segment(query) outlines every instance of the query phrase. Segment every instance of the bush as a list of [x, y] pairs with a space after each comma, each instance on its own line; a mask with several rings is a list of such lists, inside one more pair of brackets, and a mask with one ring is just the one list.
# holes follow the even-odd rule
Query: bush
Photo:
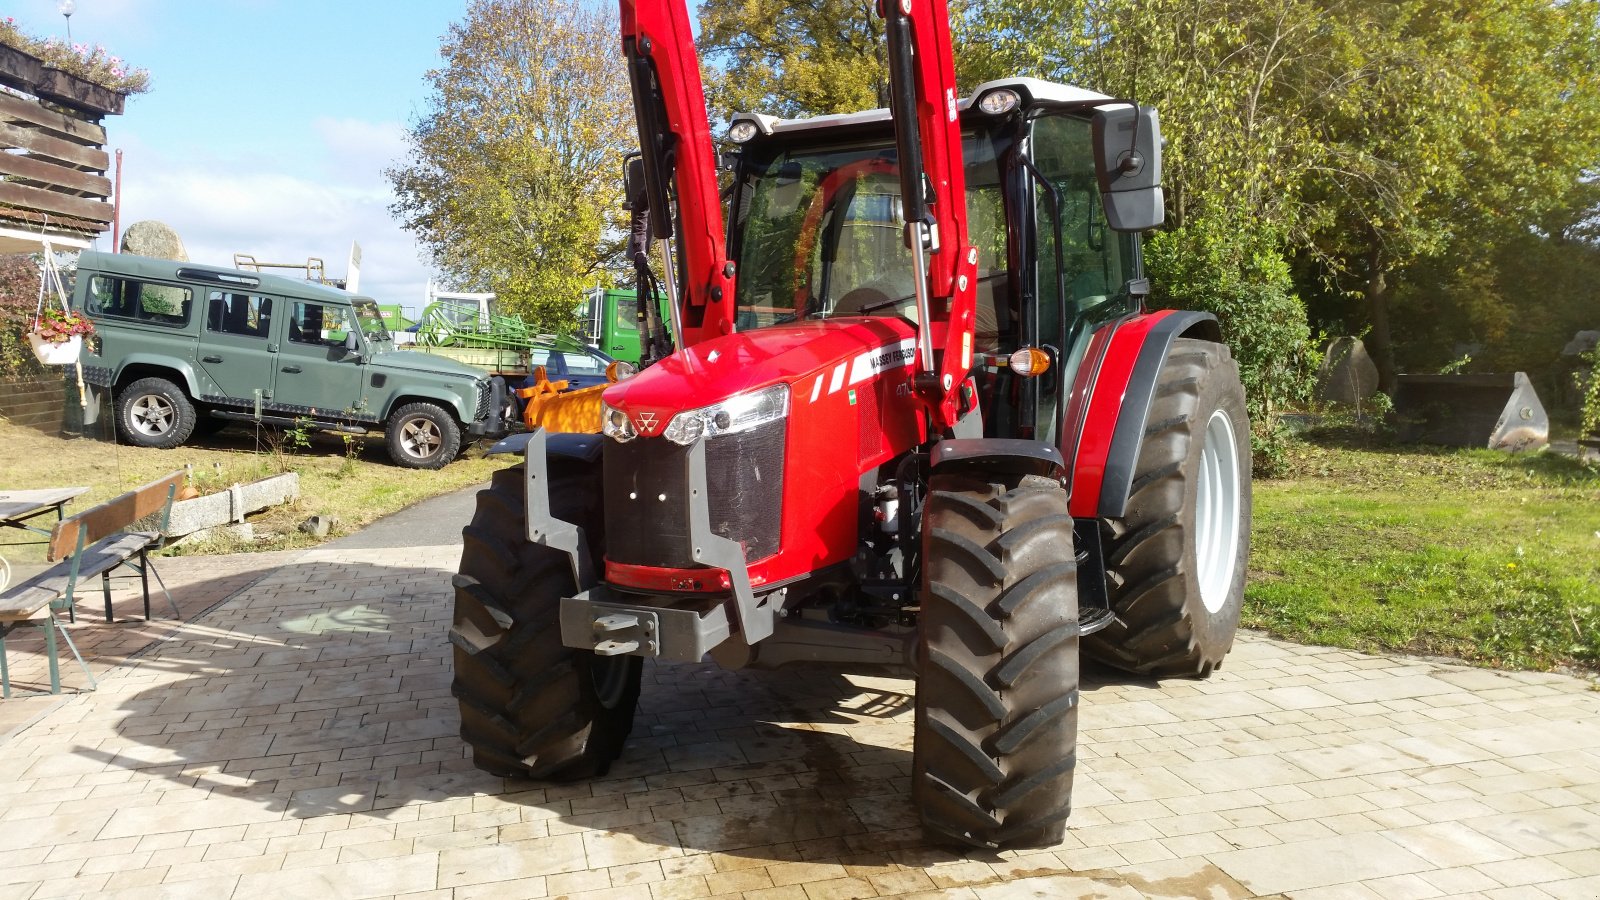
[[1292, 289], [1287, 264], [1265, 236], [1225, 232], [1199, 224], [1156, 234], [1146, 243], [1146, 258], [1153, 285], [1156, 306], [1207, 311], [1217, 315], [1225, 339], [1238, 362], [1251, 416], [1258, 419], [1272, 419], [1282, 408], [1303, 405], [1311, 395], [1319, 353], [1313, 345], [1304, 305]]
[[40, 275], [38, 265], [28, 256], [0, 256], [0, 378], [5, 378], [41, 374], [42, 367], [35, 358], [27, 338], [37, 308]]

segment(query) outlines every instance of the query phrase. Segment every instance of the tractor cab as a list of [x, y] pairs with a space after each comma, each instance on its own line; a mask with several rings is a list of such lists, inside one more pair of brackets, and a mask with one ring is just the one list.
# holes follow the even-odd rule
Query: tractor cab
[[[1057, 442], [1063, 373], [1075, 372], [1096, 327], [1139, 310], [1144, 284], [1137, 237], [1108, 227], [1093, 147], [1093, 117], [1097, 107], [1113, 102], [1104, 95], [1030, 78], [985, 83], [960, 103], [969, 241], [977, 252], [974, 326], [975, 378], [985, 437], [1037, 437]], [[745, 113], [734, 117], [727, 134], [737, 145], [734, 192], [728, 209], [730, 255], [740, 272], [736, 325], [740, 331], [851, 316], [897, 317], [916, 322], [914, 277], [905, 246], [897, 153], [888, 109], [792, 121]], [[1024, 374], [1012, 369], [1011, 356], [1022, 348], [1037, 348], [1047, 362]]]

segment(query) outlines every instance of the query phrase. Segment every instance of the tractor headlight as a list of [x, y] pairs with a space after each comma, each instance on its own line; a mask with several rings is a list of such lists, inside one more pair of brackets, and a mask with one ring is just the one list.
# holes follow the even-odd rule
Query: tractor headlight
[[748, 120], [740, 120], [735, 122], [730, 126], [728, 134], [730, 141], [741, 144], [749, 141], [757, 134], [758, 128], [756, 124]]
[[788, 385], [781, 384], [746, 394], [737, 395], [715, 405], [680, 413], [672, 418], [663, 433], [665, 437], [680, 445], [691, 444], [702, 436], [710, 437], [747, 431], [766, 423], [784, 418], [788, 413], [789, 391]]
[[602, 428], [603, 434], [620, 442], [627, 442], [638, 436], [631, 420], [623, 411], [613, 408], [602, 402]]

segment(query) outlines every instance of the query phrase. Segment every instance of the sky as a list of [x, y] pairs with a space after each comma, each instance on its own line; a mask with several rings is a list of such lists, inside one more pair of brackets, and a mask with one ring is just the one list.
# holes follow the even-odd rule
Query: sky
[[[152, 91], [128, 97], [124, 115], [107, 117], [108, 151], [123, 150], [121, 227], [146, 219], [160, 220], [178, 231], [192, 261], [231, 266], [234, 252], [252, 253], [258, 260], [299, 263], [312, 256], [324, 259], [329, 277], [344, 277], [351, 241], [362, 245], [360, 290], [385, 302], [420, 308], [431, 272], [416, 244], [387, 212], [394, 197], [381, 171], [405, 158], [404, 131], [426, 109], [426, 71], [439, 64], [438, 43], [452, 21], [462, 19], [467, 0], [407, 0], [393, 3], [321, 0], [76, 0], [70, 32], [74, 42], [98, 45], [151, 74]], [[33, 37], [66, 37], [67, 25], [56, 0], [7, 0], [2, 11]], [[111, 250], [109, 232], [95, 246]]]

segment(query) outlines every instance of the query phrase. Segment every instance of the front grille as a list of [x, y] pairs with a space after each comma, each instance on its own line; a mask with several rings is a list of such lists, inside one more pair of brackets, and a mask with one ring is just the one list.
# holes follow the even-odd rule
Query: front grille
[[479, 379], [476, 384], [477, 388], [477, 400], [474, 421], [480, 421], [486, 418], [489, 412], [491, 397], [491, 389], [489, 381]]
[[[689, 537], [689, 449], [659, 437], [609, 443], [604, 456], [607, 557], [617, 563], [682, 568], [696, 566]], [[785, 420], [778, 420], [745, 432], [706, 439], [709, 520], [713, 533], [743, 544], [746, 562], [773, 555], [779, 549], [784, 468]]]

